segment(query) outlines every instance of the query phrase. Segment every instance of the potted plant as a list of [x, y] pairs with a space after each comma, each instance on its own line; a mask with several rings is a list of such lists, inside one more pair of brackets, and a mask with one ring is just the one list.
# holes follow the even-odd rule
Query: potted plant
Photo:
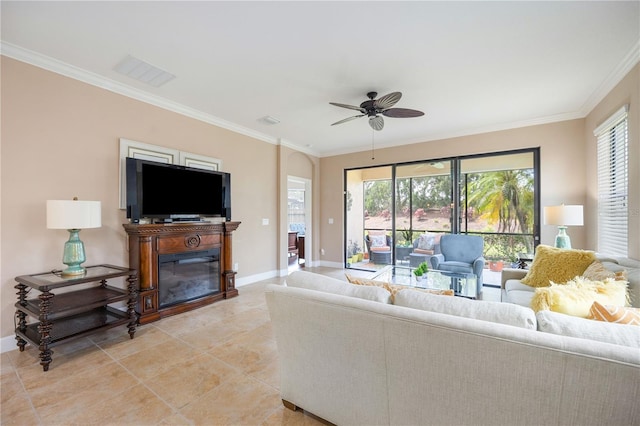
[[353, 241], [354, 240], [349, 240], [349, 243], [347, 247], [347, 257], [348, 261], [350, 260], [351, 264], [358, 263], [356, 262], [362, 261], [363, 254], [360, 247], [357, 242]]
[[413, 272], [415, 276], [417, 281], [421, 281], [424, 275], [428, 270], [428, 266], [426, 262], [421, 262], [418, 266]]
[[498, 272], [502, 271], [504, 264], [503, 260], [500, 259], [496, 257], [493, 257], [488, 259], [489, 263], [489, 268], [491, 271]]

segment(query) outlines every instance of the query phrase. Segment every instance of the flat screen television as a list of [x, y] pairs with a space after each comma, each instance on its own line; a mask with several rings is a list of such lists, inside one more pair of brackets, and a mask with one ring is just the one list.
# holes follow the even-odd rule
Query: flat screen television
[[126, 158], [127, 217], [134, 223], [138, 222], [141, 218], [181, 220], [197, 220], [208, 217], [222, 217], [231, 221], [230, 174], [218, 171], [212, 171], [170, 164], [159, 163], [140, 159]]

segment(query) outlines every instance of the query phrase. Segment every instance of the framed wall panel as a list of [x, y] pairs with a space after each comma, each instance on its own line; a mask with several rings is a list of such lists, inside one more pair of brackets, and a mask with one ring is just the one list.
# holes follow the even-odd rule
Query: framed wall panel
[[127, 157], [168, 164], [177, 164], [200, 169], [218, 171], [222, 170], [222, 160], [197, 154], [185, 152], [170, 148], [158, 146], [141, 142], [120, 138], [119, 187], [119, 205], [120, 209], [126, 209], [126, 159]]

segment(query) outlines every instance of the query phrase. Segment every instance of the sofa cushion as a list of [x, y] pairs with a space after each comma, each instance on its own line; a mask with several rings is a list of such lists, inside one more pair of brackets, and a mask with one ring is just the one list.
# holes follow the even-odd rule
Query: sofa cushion
[[533, 294], [536, 288], [532, 288], [532, 287], [522, 283], [520, 280], [512, 279], [511, 280], [507, 280], [505, 283], [505, 288], [507, 292], [516, 291], [525, 291], [529, 292]]
[[617, 306], [603, 305], [597, 302], [594, 302], [591, 307], [589, 312], [588, 319], [610, 322], [621, 324], [640, 325], [640, 309], [636, 308]]
[[526, 275], [522, 280], [523, 283], [534, 287], [545, 287], [550, 285], [551, 279], [556, 283], [563, 283], [577, 276], [581, 275], [596, 258], [595, 253], [591, 251], [572, 249], [564, 249], [543, 245], [538, 245], [534, 258], [529, 270]]
[[385, 303], [391, 303], [391, 296], [390, 292], [381, 287], [373, 286], [366, 286], [354, 285], [344, 281], [322, 275], [304, 271], [295, 271], [288, 276], [286, 280], [286, 286], [302, 288], [353, 297]]
[[603, 281], [593, 281], [581, 277], [577, 277], [560, 286], [554, 283], [548, 287], [535, 288], [535, 293], [531, 301], [531, 307], [536, 311], [549, 310], [574, 316], [586, 318], [594, 301], [609, 305], [623, 306], [627, 304], [627, 282], [608, 278]]
[[640, 348], [640, 327], [630, 325], [600, 322], [584, 318], [580, 318], [550, 311], [541, 311], [536, 313], [537, 322], [539, 331], [555, 334], [593, 340], [638, 348]]
[[525, 307], [530, 307], [532, 299], [535, 294], [533, 291], [519, 290], [513, 290], [506, 293], [505, 302], [516, 304]]
[[517, 305], [498, 302], [465, 299], [460, 297], [448, 297], [416, 291], [411, 289], [397, 293], [395, 300], [395, 305], [416, 309], [464, 317], [536, 330], [536, 321], [534, 312], [528, 308]]
[[413, 248], [413, 253], [420, 254], [431, 255], [435, 254], [435, 250], [429, 250], [425, 249], [415, 248], [414, 250]]

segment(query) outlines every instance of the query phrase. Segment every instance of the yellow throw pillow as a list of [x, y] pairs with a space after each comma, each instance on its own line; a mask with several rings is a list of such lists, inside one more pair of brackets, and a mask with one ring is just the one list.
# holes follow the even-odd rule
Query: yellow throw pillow
[[607, 322], [611, 322], [621, 324], [636, 325], [640, 325], [640, 309], [620, 306], [602, 305], [596, 301], [592, 304], [588, 318], [590, 319]]
[[563, 283], [576, 277], [582, 275], [589, 265], [596, 260], [595, 253], [591, 251], [572, 249], [562, 249], [544, 245], [539, 245], [536, 250], [535, 256], [528, 272], [521, 282], [532, 287], [545, 287], [550, 285], [550, 281], [557, 283]]
[[584, 318], [588, 317], [593, 302], [598, 302], [604, 305], [624, 306], [628, 303], [627, 282], [608, 278], [603, 281], [591, 281], [581, 277], [576, 277], [566, 283], [561, 285], [553, 283], [547, 287], [536, 288], [534, 296], [531, 301], [531, 308], [535, 311], [549, 310], [565, 314]]

